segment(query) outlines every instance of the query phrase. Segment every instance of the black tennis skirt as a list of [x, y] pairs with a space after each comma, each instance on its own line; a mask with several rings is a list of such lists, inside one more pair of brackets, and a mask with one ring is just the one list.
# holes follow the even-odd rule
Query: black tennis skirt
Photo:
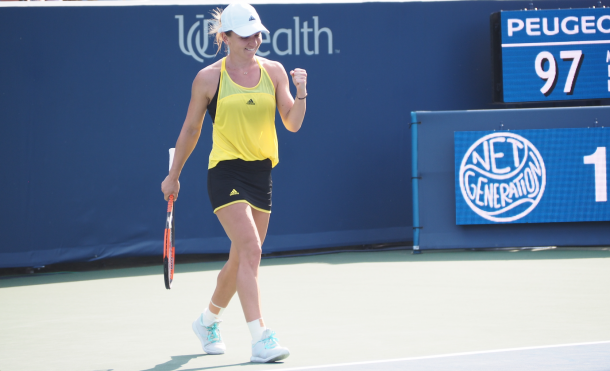
[[271, 213], [272, 195], [272, 179], [271, 175], [272, 165], [271, 160], [268, 159], [260, 161], [246, 161], [238, 159], [219, 162], [215, 167], [208, 170], [208, 176], [207, 180], [208, 194], [215, 214], [219, 209], [232, 204], [241, 202], [249, 204], [252, 208], [267, 213]]

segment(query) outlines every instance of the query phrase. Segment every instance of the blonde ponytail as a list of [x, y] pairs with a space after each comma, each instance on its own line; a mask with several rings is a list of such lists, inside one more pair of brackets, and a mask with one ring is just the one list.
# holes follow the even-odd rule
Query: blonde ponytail
[[[215, 36], [215, 44], [218, 45], [216, 56], [220, 51], [224, 42], [222, 38], [222, 32], [219, 31], [222, 25], [221, 18], [222, 13], [223, 9], [219, 8], [215, 8], [211, 13], [214, 22], [210, 22], [209, 34]], [[227, 36], [231, 36], [232, 30], [224, 32]], [[225, 52], [229, 49], [225, 48]]]

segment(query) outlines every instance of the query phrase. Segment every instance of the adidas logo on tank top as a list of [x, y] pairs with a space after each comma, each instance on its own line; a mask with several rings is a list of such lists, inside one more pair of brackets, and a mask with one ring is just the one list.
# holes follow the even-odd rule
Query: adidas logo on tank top
[[250, 105], [255, 105], [254, 101], [251, 99], [245, 104]]

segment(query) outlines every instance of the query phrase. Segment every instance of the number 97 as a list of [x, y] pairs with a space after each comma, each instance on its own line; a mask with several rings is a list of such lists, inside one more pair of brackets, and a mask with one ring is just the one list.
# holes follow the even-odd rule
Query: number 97
[[[535, 61], [535, 69], [537, 74], [541, 79], [547, 81], [540, 90], [545, 96], [549, 96], [552, 92], [556, 84], [557, 80], [558, 70], [557, 63], [553, 55], [550, 52], [544, 51], [538, 54]], [[565, 61], [568, 60], [572, 60], [572, 62], [563, 91], [568, 95], [573, 95], [574, 88], [579, 71], [582, 64], [584, 54], [579, 50], [574, 51], [560, 51], [560, 58]], [[543, 68], [545, 62], [548, 62], [548, 68], [545, 72]]]

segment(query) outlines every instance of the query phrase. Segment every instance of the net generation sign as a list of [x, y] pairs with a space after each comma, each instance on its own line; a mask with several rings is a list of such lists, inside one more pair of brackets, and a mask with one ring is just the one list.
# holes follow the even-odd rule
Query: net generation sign
[[585, 129], [553, 129], [535, 130], [454, 132], [455, 154], [456, 224], [533, 223], [603, 221], [610, 220], [610, 207], [607, 201], [607, 169], [606, 148], [610, 143], [610, 128], [589, 128]]

